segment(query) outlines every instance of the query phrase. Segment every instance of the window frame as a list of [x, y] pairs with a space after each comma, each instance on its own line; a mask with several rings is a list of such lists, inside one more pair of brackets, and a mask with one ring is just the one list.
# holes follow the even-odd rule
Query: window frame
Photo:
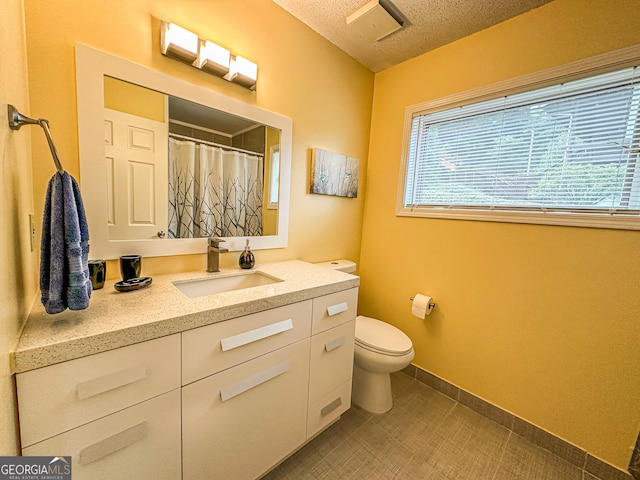
[[278, 210], [279, 198], [279, 188], [280, 166], [280, 146], [272, 145], [269, 150], [270, 166], [269, 164], [268, 179], [269, 182], [267, 200], [267, 209], [274, 210]]
[[465, 220], [584, 227], [632, 230], [640, 230], [640, 217], [638, 213], [587, 211], [582, 212], [550, 209], [536, 212], [528, 211], [524, 208], [488, 208], [484, 206], [468, 207], [404, 206], [412, 123], [415, 116], [422, 115], [520, 93], [629, 67], [640, 65], [640, 44], [523, 76], [440, 98], [405, 107], [401, 162], [396, 204], [396, 216], [452, 219]]

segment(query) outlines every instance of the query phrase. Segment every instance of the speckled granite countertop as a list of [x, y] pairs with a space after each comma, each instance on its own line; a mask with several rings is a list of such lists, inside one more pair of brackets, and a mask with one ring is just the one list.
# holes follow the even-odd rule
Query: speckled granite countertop
[[282, 282], [195, 298], [188, 298], [173, 285], [173, 281], [239, 273], [240, 269], [224, 269], [219, 273], [194, 272], [154, 276], [152, 285], [145, 289], [125, 293], [117, 292], [113, 287], [114, 281], [107, 282], [104, 288], [93, 292], [89, 308], [81, 311], [68, 311], [55, 315], [48, 315], [38, 300], [28, 318], [14, 355], [14, 372], [19, 373], [53, 364], [184, 331], [206, 325], [348, 289], [359, 286], [359, 277], [300, 261], [289, 261], [260, 265], [254, 269], [284, 280]]

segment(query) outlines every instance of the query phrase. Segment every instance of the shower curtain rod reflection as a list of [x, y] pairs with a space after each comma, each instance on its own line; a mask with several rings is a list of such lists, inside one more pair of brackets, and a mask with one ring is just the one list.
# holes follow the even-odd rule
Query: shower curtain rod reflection
[[181, 140], [191, 141], [197, 143], [221, 148], [226, 150], [235, 151], [261, 157], [264, 157], [264, 154], [234, 147], [213, 142], [203, 140], [170, 132], [169, 137]]

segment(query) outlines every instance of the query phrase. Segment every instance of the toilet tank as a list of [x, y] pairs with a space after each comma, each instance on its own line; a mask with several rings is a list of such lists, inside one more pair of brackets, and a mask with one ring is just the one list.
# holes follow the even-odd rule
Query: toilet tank
[[343, 259], [335, 260], [319, 263], [315, 264], [321, 266], [328, 268], [331, 268], [337, 270], [347, 273], [354, 273], [356, 269], [356, 263], [349, 260]]

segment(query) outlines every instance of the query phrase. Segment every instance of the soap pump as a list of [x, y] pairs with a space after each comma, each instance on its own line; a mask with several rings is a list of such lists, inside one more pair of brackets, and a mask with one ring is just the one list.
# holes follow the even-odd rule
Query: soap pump
[[249, 239], [246, 239], [246, 245], [243, 251], [239, 257], [239, 266], [244, 269], [252, 269], [255, 265], [255, 257], [251, 250], [249, 243]]

